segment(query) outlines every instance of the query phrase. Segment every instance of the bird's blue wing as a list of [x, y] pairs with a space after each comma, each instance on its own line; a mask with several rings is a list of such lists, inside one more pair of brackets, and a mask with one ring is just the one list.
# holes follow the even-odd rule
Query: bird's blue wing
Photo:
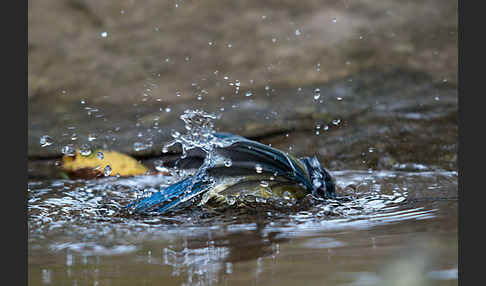
[[173, 184], [143, 200], [129, 205], [128, 208], [132, 209], [135, 213], [144, 213], [153, 212], [162, 213], [171, 208], [193, 197], [206, 190], [208, 183], [205, 179], [196, 180], [194, 175]]
[[[310, 175], [306, 167], [300, 160], [281, 151], [258, 142], [236, 135], [228, 133], [214, 133], [215, 137], [224, 141], [223, 147], [217, 148], [217, 152], [233, 161], [231, 169], [244, 168], [248, 169], [255, 168], [256, 164], [260, 165], [265, 171], [284, 176], [291, 180], [301, 184], [311, 191], [312, 185], [310, 179]], [[209, 189], [210, 185], [206, 172], [216, 171], [216, 165], [201, 173], [200, 170], [194, 175], [180, 181], [164, 189], [141, 201], [127, 206], [137, 213], [142, 213], [153, 212], [162, 213], [191, 198]]]
[[308, 188], [312, 188], [310, 180], [310, 175], [305, 165], [298, 159], [275, 148], [266, 145], [240, 136], [227, 133], [216, 133], [215, 136], [224, 140], [228, 140], [233, 144], [218, 150], [223, 156], [231, 158], [233, 163], [245, 165], [260, 164], [261, 166], [269, 171], [278, 173], [303, 184]]

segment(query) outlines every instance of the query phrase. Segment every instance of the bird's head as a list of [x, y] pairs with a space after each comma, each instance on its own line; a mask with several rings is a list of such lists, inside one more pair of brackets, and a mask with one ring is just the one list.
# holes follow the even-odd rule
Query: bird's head
[[304, 163], [308, 170], [313, 189], [312, 190], [313, 194], [323, 198], [335, 198], [335, 184], [329, 172], [323, 168], [321, 164], [315, 156], [313, 157], [305, 157], [301, 159]]

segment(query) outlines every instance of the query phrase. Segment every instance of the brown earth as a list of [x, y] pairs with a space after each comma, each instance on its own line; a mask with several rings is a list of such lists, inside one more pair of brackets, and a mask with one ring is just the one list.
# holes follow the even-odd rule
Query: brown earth
[[[316, 154], [331, 168], [417, 168], [416, 163], [431, 168], [456, 169], [457, 133], [457, 3], [453, 1], [239, 1], [119, 1], [69, 0], [65, 1], [28, 1], [28, 32], [29, 164], [37, 166], [34, 159], [59, 158], [62, 145], [90, 143], [93, 147], [110, 148], [144, 158], [159, 156], [161, 146], [169, 137], [170, 130], [183, 127], [178, 117], [186, 108], [199, 108], [223, 114], [216, 124], [219, 129], [250, 137], [302, 156]], [[39, 144], [40, 137], [47, 134], [55, 139], [55, 145], [42, 148]], [[147, 144], [146, 150], [133, 151], [135, 141]], [[321, 98], [316, 102], [312, 95], [315, 88], [321, 88]], [[331, 127], [316, 136], [316, 125]], [[88, 134], [97, 134], [97, 140], [88, 143]], [[240, 82], [239, 94], [235, 94], [235, 84]], [[245, 97], [246, 91], [251, 91], [253, 96]], [[340, 119], [336, 126], [330, 122]]]

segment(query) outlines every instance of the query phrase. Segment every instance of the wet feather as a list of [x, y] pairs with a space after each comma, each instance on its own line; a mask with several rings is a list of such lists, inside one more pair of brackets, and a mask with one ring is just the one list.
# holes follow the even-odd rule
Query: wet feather
[[[156, 212], [160, 214], [172, 209], [181, 203], [198, 196], [203, 203], [216, 196], [221, 201], [226, 196], [240, 195], [244, 193], [263, 197], [282, 196], [286, 190], [291, 193], [293, 198], [298, 199], [309, 193], [323, 198], [334, 197], [334, 183], [329, 173], [323, 168], [315, 157], [298, 159], [277, 149], [246, 138], [228, 133], [214, 133], [215, 137], [230, 143], [214, 150], [217, 157], [213, 165], [206, 169], [201, 167], [205, 153], [195, 149], [184, 158], [175, 163], [179, 168], [200, 166], [198, 170], [192, 175], [140, 201], [132, 203], [128, 207], [137, 213], [143, 213]], [[231, 167], [227, 167], [223, 162], [228, 159], [232, 161]], [[261, 181], [267, 182], [268, 186], [262, 186]], [[260, 172], [256, 172], [257, 165], [261, 168]]]

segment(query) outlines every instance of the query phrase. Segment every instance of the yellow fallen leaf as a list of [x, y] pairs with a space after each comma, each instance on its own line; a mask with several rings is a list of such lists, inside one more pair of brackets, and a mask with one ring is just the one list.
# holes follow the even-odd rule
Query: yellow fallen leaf
[[[88, 178], [101, 177], [105, 176], [104, 170], [108, 165], [111, 170], [110, 176], [127, 176], [142, 175], [147, 173], [148, 168], [141, 164], [133, 158], [127, 155], [115, 151], [101, 150], [96, 150], [87, 156], [81, 155], [78, 149], [76, 151], [75, 156], [63, 156], [62, 170], [68, 174], [72, 178]], [[98, 157], [96, 153], [101, 152], [103, 156]]]

